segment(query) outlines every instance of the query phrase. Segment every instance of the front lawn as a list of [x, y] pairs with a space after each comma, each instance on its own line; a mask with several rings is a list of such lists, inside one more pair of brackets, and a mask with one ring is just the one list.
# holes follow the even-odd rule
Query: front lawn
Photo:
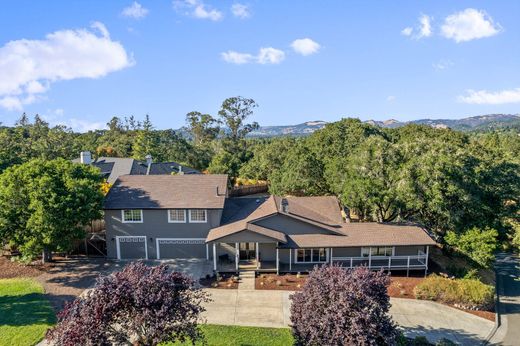
[[48, 300], [44, 295], [43, 287], [35, 280], [28, 278], [17, 278], [15, 279], [0, 279], [0, 345], [33, 345], [40, 341], [44, 336], [47, 329], [54, 324], [56, 320], [54, 312]]
[[[201, 328], [206, 338], [207, 345], [212, 346], [262, 346], [266, 345], [275, 346], [289, 346], [294, 344], [294, 340], [291, 333], [290, 329], [286, 328], [272, 328], [250, 327], [235, 326], [213, 325], [200, 325]], [[183, 344], [178, 343], [173, 344], [178, 346], [183, 345], [191, 345], [191, 343], [187, 342]], [[202, 345], [202, 343], [197, 343], [197, 345]]]

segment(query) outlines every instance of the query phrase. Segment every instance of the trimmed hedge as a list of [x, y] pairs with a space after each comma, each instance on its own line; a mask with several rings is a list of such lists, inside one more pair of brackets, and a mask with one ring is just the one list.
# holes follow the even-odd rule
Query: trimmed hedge
[[452, 304], [466, 309], [483, 310], [488, 310], [492, 308], [494, 303], [494, 289], [491, 285], [487, 285], [476, 279], [462, 278], [464, 279], [451, 279], [433, 274], [426, 278], [425, 280], [415, 287], [414, 292], [416, 298], [419, 299], [437, 301], [448, 304]]

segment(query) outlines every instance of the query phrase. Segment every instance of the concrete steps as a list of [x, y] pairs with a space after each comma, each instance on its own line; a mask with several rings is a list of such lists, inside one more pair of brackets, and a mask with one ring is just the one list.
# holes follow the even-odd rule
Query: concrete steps
[[239, 280], [238, 289], [241, 290], [254, 290], [255, 288], [255, 271], [251, 270], [240, 270], [239, 273]]

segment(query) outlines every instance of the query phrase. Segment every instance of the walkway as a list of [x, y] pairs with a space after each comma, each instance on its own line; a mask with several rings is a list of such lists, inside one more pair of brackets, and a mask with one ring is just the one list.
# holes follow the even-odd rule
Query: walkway
[[507, 346], [520, 344], [520, 259], [518, 255], [502, 253], [497, 256], [497, 263], [496, 265], [498, 286], [500, 297], [501, 326], [489, 342], [494, 345], [503, 345]]
[[[412, 337], [419, 335], [424, 335], [431, 341], [436, 341], [442, 338], [448, 338], [463, 345], [474, 345], [484, 341], [492, 329], [494, 324], [490, 321], [481, 318], [434, 302], [406, 299], [392, 298], [391, 314], [394, 319], [404, 330], [405, 335]], [[289, 295], [294, 292], [275, 290], [238, 290], [208, 289], [212, 297], [213, 301], [206, 305], [207, 310], [204, 314], [207, 323], [227, 325], [238, 325], [268, 327], [288, 327], [290, 323], [290, 304]]]

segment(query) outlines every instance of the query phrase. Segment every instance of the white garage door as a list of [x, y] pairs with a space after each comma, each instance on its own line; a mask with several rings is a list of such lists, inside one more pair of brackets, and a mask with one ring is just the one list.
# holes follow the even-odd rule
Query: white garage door
[[116, 236], [116, 243], [117, 259], [148, 259], [147, 242], [146, 236]]

